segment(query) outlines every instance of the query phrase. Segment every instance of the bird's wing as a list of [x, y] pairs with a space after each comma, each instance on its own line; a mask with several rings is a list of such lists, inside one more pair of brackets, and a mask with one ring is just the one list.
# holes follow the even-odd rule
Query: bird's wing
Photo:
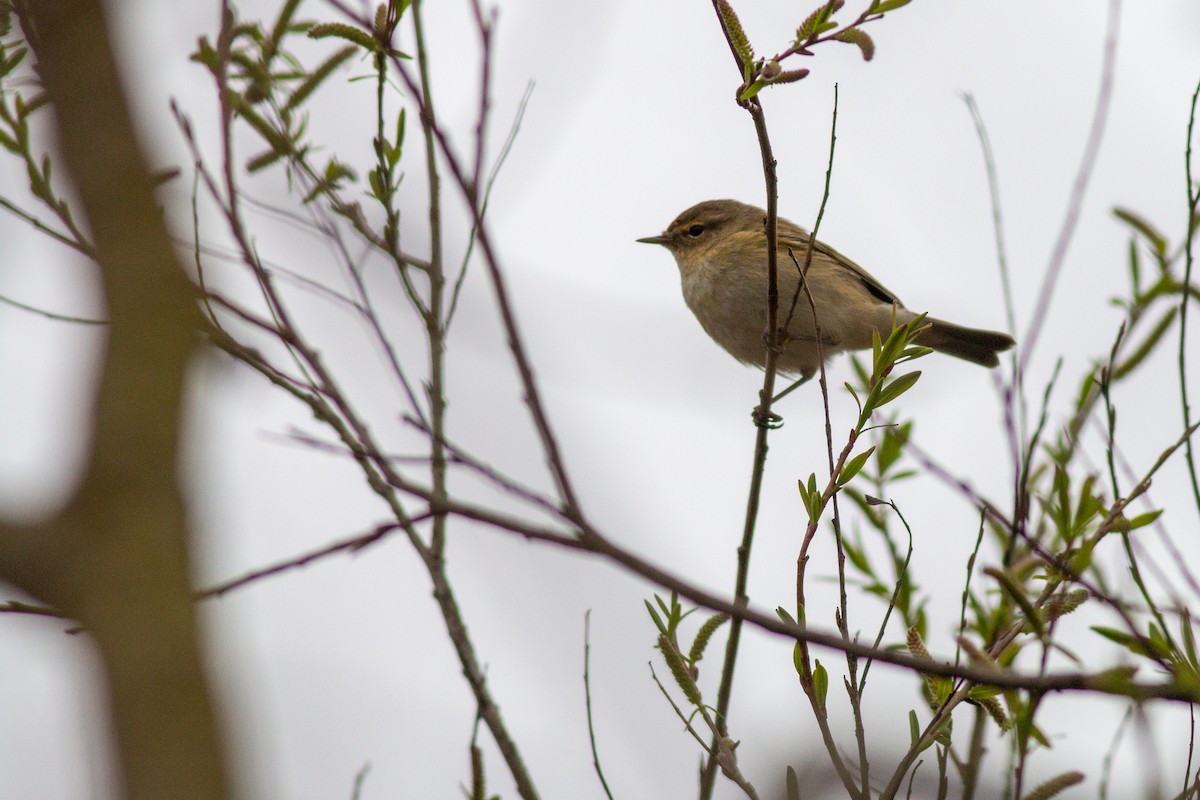
[[[821, 253], [838, 265], [848, 270], [856, 276], [869, 293], [884, 303], [897, 305], [903, 307], [903, 303], [896, 294], [888, 289], [869, 273], [844, 255], [817, 239], [813, 246], [814, 252]], [[793, 223], [780, 219], [778, 223], [778, 239], [780, 248], [791, 247], [798, 261], [803, 264], [804, 253], [810, 238], [808, 232]]]

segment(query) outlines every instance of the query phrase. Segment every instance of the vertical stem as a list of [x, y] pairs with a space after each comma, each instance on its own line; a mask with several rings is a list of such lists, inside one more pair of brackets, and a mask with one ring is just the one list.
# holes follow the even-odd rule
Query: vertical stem
[[430, 406], [431, 479], [433, 494], [430, 507], [434, 512], [430, 545], [431, 571], [441, 572], [444, 566], [446, 516], [444, 509], [447, 494], [446, 481], [445, 420], [446, 408], [444, 371], [445, 339], [443, 325], [443, 314], [445, 278], [443, 271], [440, 184], [436, 153], [436, 143], [433, 131], [435, 115], [422, 17], [422, 0], [413, 0], [411, 7], [416, 43], [418, 67], [423, 100], [420, 114], [424, 139], [428, 185], [430, 247], [429, 282], [429, 301], [425, 321], [429, 350], [429, 382], [427, 393]]
[[975, 707], [975, 715], [965, 767], [961, 772], [961, 776], [963, 783], [962, 800], [974, 800], [983, 760], [986, 750], [985, 745], [985, 735], [989, 717], [982, 707]]
[[[539, 795], [517, 746], [500, 716], [500, 711], [491, 694], [445, 570], [445, 536], [447, 516], [445, 421], [446, 410], [444, 365], [445, 347], [444, 295], [446, 285], [442, 244], [440, 185], [437, 160], [439, 134], [434, 111], [427, 50], [421, 13], [422, 0], [412, 0], [412, 10], [417, 49], [420, 97], [419, 102], [429, 184], [429, 217], [431, 244], [429, 275], [430, 295], [425, 321], [429, 340], [430, 372], [428, 390], [430, 409], [431, 469], [432, 487], [430, 507], [433, 514], [430, 547], [423, 557], [434, 587], [433, 592], [466, 678], [476, 699], [478, 716], [485, 722], [514, 780], [518, 794], [525, 800], [536, 800]], [[478, 218], [477, 197], [474, 192], [466, 192], [474, 217]]]
[[[1180, 334], [1178, 354], [1178, 365], [1180, 380], [1181, 405], [1185, 430], [1191, 426], [1190, 406], [1187, 382], [1186, 351], [1186, 335], [1194, 258], [1193, 246], [1197, 208], [1200, 204], [1200, 187], [1194, 186], [1192, 175], [1192, 148], [1197, 102], [1200, 97], [1200, 82], [1198, 84], [1192, 98], [1187, 135], [1188, 139], [1185, 152], [1185, 175], [1187, 186], [1188, 211], [1183, 288], [1180, 299]], [[1185, 441], [1185, 458], [1196, 508], [1200, 512], [1200, 482], [1198, 478], [1192, 441], [1190, 437]]]
[[[755, 410], [756, 433], [751, 481], [748, 496], [742, 539], [737, 551], [738, 564], [734, 592], [734, 604], [741, 609], [749, 603], [747, 591], [750, 558], [760, 502], [768, 448], [769, 422], [775, 382], [778, 352], [777, 209], [777, 187], [776, 166], [761, 103], [757, 97], [751, 99], [747, 106], [754, 122], [759, 142], [766, 188], [766, 218], [764, 222], [767, 240], [768, 270], [768, 291], [767, 300], [768, 326], [766, 334], [765, 371], [759, 406]], [[727, 719], [743, 619], [735, 613], [730, 621], [730, 629], [718, 692], [716, 721], [717, 731], [701, 774], [700, 799], [707, 800], [712, 796], [717, 765], [718, 738], [728, 734]]]

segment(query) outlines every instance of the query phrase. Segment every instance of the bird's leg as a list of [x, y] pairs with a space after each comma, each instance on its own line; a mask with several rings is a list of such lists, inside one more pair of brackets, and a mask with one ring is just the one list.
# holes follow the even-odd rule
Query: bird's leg
[[812, 378], [815, 373], [807, 373], [794, 382], [781, 392], [774, 396], [771, 403], [776, 403], [789, 394], [812, 379]]

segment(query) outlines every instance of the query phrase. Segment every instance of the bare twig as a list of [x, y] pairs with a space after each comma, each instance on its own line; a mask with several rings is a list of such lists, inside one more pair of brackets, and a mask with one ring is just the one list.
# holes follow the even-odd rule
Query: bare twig
[[109, 325], [109, 320], [93, 319], [61, 314], [32, 306], [12, 299], [0, 294], [0, 303], [52, 320], [71, 323], [89, 325]]
[[962, 97], [971, 115], [982, 152], [989, 191], [997, 259], [1000, 274], [1008, 331], [1015, 334], [1016, 330], [1016, 317], [1006, 250], [998, 179], [994, 157], [986, 127], [973, 95], [969, 93], [963, 93]]
[[[195, 593], [194, 597], [198, 600], [221, 597], [230, 592], [261, 580], [304, 566], [332, 555], [348, 551], [357, 552], [380, 540], [402, 526], [393, 522], [379, 524], [371, 532], [335, 542], [299, 556], [288, 559], [270, 566], [254, 570], [238, 578], [230, 580]], [[408, 520], [409, 524], [414, 524], [429, 517], [429, 514], [423, 514]]]
[[1018, 374], [1024, 373], [1036, 348], [1058, 278], [1061, 273], [1079, 216], [1087, 187], [1093, 172], [1105, 128], [1113, 90], [1121, 4], [1121, 0], [1109, 0], [1108, 7], [1107, 30], [1103, 53], [1103, 62], [1100, 87], [1092, 122], [1080, 165], [1074, 181], [1065, 217], [1052, 251], [1030, 322], [1020, 346], [1022, 351], [1018, 366]]
[[[1197, 103], [1200, 98], [1200, 82], [1192, 96], [1187, 133], [1188, 138], [1185, 153], [1185, 174], [1188, 204], [1188, 217], [1185, 247], [1184, 290], [1180, 297], [1180, 333], [1178, 353], [1178, 366], [1183, 424], [1185, 429], [1191, 426], [1186, 348], [1187, 340], [1186, 336], [1191, 279], [1195, 257], [1193, 247], [1196, 226], [1195, 221], [1200, 202], [1200, 184], [1195, 183], [1192, 176], [1192, 150]], [[1198, 477], [1193, 445], [1190, 439], [1186, 443], [1185, 456], [1194, 502], [1200, 514], [1200, 481]]]
[[593, 765], [598, 778], [605, 793], [609, 800], [614, 800], [601, 766], [597, 748], [593, 723], [590, 677], [590, 608], [585, 614], [584, 680], [586, 709], [589, 741], [593, 759]]

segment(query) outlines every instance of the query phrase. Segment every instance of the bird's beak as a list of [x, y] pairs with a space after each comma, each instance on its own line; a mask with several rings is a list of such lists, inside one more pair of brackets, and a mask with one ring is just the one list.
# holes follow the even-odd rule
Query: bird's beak
[[670, 240], [664, 235], [657, 235], [655, 236], [641, 238], [635, 241], [641, 243], [654, 244], [666, 246]]

